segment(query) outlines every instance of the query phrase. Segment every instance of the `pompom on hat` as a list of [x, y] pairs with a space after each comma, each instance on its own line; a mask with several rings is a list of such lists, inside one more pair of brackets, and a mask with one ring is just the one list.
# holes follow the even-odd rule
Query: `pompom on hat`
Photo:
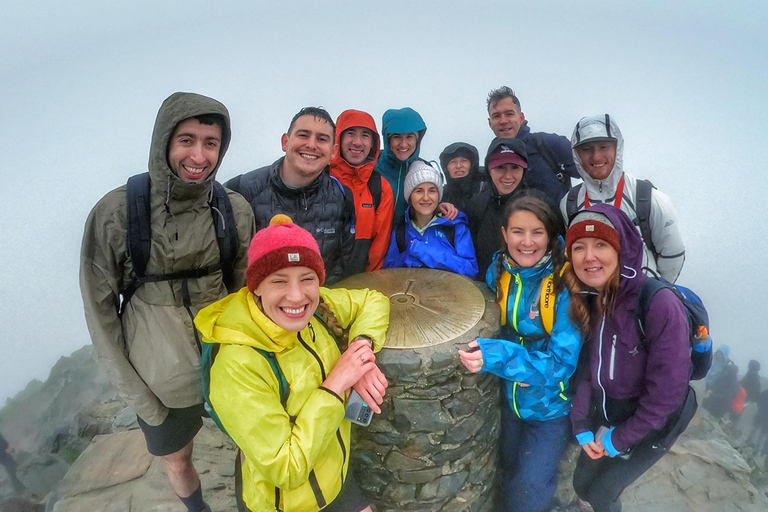
[[248, 266], [246, 272], [246, 280], [249, 291], [253, 292], [267, 276], [284, 268], [291, 267], [308, 267], [317, 273], [321, 286], [325, 281], [325, 267], [317, 242], [308, 231], [293, 223], [289, 216], [281, 214], [273, 216], [269, 226], [257, 232], [251, 241], [248, 251]]
[[583, 238], [597, 238], [603, 240], [609, 244], [615, 249], [617, 253], [620, 252], [620, 243], [619, 234], [615, 227], [608, 218], [604, 214], [594, 211], [584, 210], [577, 213], [572, 220], [566, 234], [566, 246], [568, 255], [572, 254], [571, 247], [576, 241]]

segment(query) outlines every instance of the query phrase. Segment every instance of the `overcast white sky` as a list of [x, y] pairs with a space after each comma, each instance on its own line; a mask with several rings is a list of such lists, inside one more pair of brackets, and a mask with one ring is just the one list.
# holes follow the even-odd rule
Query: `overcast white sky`
[[153, 122], [160, 103], [174, 91], [192, 91], [215, 97], [230, 108], [234, 138], [219, 175], [222, 180], [271, 162], [281, 154], [279, 140], [294, 112], [306, 105], [324, 105], [334, 117], [347, 107], [369, 111], [379, 123], [384, 109], [411, 106], [422, 114], [428, 127], [421, 156], [435, 159], [447, 144], [460, 140], [475, 144], [484, 155], [491, 138], [484, 101], [489, 89], [508, 84], [517, 92], [532, 130], [569, 134], [583, 115], [608, 112], [618, 121], [625, 138], [625, 171], [650, 179], [670, 196], [678, 211], [688, 252], [680, 282], [698, 290], [709, 308], [716, 345], [728, 342], [742, 371], [752, 356], [768, 366], [764, 331], [766, 274], [761, 268], [768, 250], [765, 199], [768, 195], [765, 160], [768, 116], [768, 4], [764, 0], [724, 1], [571, 2], [449, 1], [323, 2], [85, 1], [5, 0], [0, 21], [0, 100], [3, 106], [1, 168], [6, 191], [0, 226], [0, 345], [0, 401], [22, 389], [31, 378], [44, 379], [55, 361], [89, 342], [78, 286], [79, 251], [85, 217], [99, 198], [134, 174], [145, 171]]

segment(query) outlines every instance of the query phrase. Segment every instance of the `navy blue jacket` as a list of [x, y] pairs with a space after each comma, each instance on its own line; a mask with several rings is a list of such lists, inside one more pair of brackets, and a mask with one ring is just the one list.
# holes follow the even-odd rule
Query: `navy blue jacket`
[[[538, 190], [544, 194], [550, 202], [557, 209], [562, 198], [570, 188], [570, 178], [580, 178], [573, 160], [572, 150], [570, 141], [565, 137], [557, 134], [541, 133], [544, 142], [554, 155], [558, 163], [563, 165], [563, 169], [555, 170], [548, 164], [535, 141], [526, 120], [515, 137], [525, 143], [527, 154], [528, 167], [522, 182], [530, 189]], [[561, 183], [556, 176], [556, 172], [562, 172], [565, 179], [565, 184]]]

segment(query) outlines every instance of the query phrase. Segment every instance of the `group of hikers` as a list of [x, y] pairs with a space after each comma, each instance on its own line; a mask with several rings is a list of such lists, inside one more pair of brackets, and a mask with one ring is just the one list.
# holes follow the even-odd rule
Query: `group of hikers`
[[[281, 139], [283, 158], [220, 185], [214, 179], [231, 140], [229, 113], [221, 102], [194, 93], [174, 93], [158, 111], [151, 142], [148, 171], [102, 197], [87, 218], [81, 254], [80, 281], [88, 327], [97, 353], [125, 401], [135, 410], [150, 453], [163, 459], [170, 485], [190, 512], [209, 511], [192, 458], [193, 440], [205, 416], [213, 416], [238, 446], [236, 489], [239, 511], [369, 511], [371, 506], [349, 471], [351, 423], [344, 418], [347, 398], [353, 389], [378, 414], [388, 383], [375, 361], [384, 343], [389, 319], [389, 300], [377, 291], [325, 288], [352, 274], [392, 267], [422, 267], [446, 270], [484, 281], [498, 296], [502, 325], [495, 337], [474, 339], [458, 355], [465, 372], [490, 372], [503, 380], [500, 510], [541, 511], [550, 508], [557, 481], [557, 464], [570, 440], [582, 445], [573, 481], [581, 505], [600, 511], [620, 511], [622, 491], [665, 454], [696, 411], [696, 397], [689, 385], [693, 352], [711, 353], [711, 339], [705, 334], [694, 347], [685, 306], [669, 286], [651, 286], [660, 276], [673, 283], [682, 268], [685, 250], [669, 197], [623, 170], [624, 140], [615, 119], [607, 114], [582, 118], [569, 141], [558, 134], [532, 133], [515, 92], [505, 86], [490, 92], [487, 100], [488, 122], [494, 136], [481, 166], [477, 148], [464, 142], [450, 143], [433, 163], [419, 153], [428, 126], [411, 107], [385, 111], [380, 134], [371, 114], [346, 109], [335, 122], [323, 108], [305, 107], [294, 116]], [[637, 302], [647, 298], [638, 329]], [[581, 178], [583, 183], [571, 188], [571, 178]]]

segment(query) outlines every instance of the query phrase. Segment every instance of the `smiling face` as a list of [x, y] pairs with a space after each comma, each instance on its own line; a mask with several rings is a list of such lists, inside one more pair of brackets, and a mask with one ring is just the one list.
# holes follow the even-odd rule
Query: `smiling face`
[[390, 150], [396, 157], [399, 161], [405, 161], [413, 155], [416, 149], [418, 142], [418, 135], [415, 131], [410, 133], [395, 134], [389, 135], [389, 146]]
[[524, 170], [521, 166], [514, 164], [504, 164], [494, 168], [490, 172], [491, 178], [496, 188], [500, 195], [506, 195], [512, 193], [518, 186], [521, 182]]
[[509, 217], [505, 226], [501, 228], [502, 234], [511, 257], [520, 267], [532, 267], [547, 254], [549, 239], [545, 225], [534, 213], [524, 210], [518, 210]]
[[586, 143], [578, 146], [575, 148], [583, 169], [594, 179], [599, 180], [606, 179], [610, 174], [614, 166], [616, 157], [617, 145], [616, 141], [602, 141], [600, 142]]
[[369, 158], [374, 141], [373, 133], [370, 129], [362, 127], [352, 127], [343, 131], [340, 140], [340, 150], [343, 158], [352, 166], [360, 166]]
[[607, 242], [599, 238], [581, 238], [572, 243], [569, 256], [571, 263], [578, 278], [585, 284], [602, 292], [618, 268], [618, 252]]
[[524, 115], [511, 97], [505, 97], [489, 107], [489, 117], [488, 119], [489, 125], [496, 137], [515, 138], [525, 120]]
[[466, 158], [458, 156], [448, 161], [447, 167], [450, 177], [455, 179], [464, 177], [468, 175], [470, 171], [471, 167], [471, 162]]
[[306, 327], [319, 304], [319, 278], [315, 271], [307, 267], [286, 267], [267, 276], [252, 293], [261, 299], [261, 308], [265, 315], [276, 324], [287, 331], [296, 332]]
[[433, 183], [425, 182], [415, 187], [411, 193], [409, 200], [412, 209], [417, 213], [423, 216], [431, 218], [434, 214], [439, 204], [439, 188]]
[[326, 121], [312, 115], [304, 115], [296, 119], [290, 132], [282, 136], [282, 148], [286, 155], [280, 169], [280, 176], [283, 181], [290, 186], [299, 187], [307, 186], [316, 179], [329, 163], [333, 145], [333, 127]]
[[170, 168], [182, 181], [190, 183], [199, 183], [204, 181], [213, 171], [218, 163], [219, 153], [221, 145], [221, 128], [218, 124], [208, 125], [200, 123], [197, 119], [189, 118], [177, 124], [169, 142], [167, 161]]

